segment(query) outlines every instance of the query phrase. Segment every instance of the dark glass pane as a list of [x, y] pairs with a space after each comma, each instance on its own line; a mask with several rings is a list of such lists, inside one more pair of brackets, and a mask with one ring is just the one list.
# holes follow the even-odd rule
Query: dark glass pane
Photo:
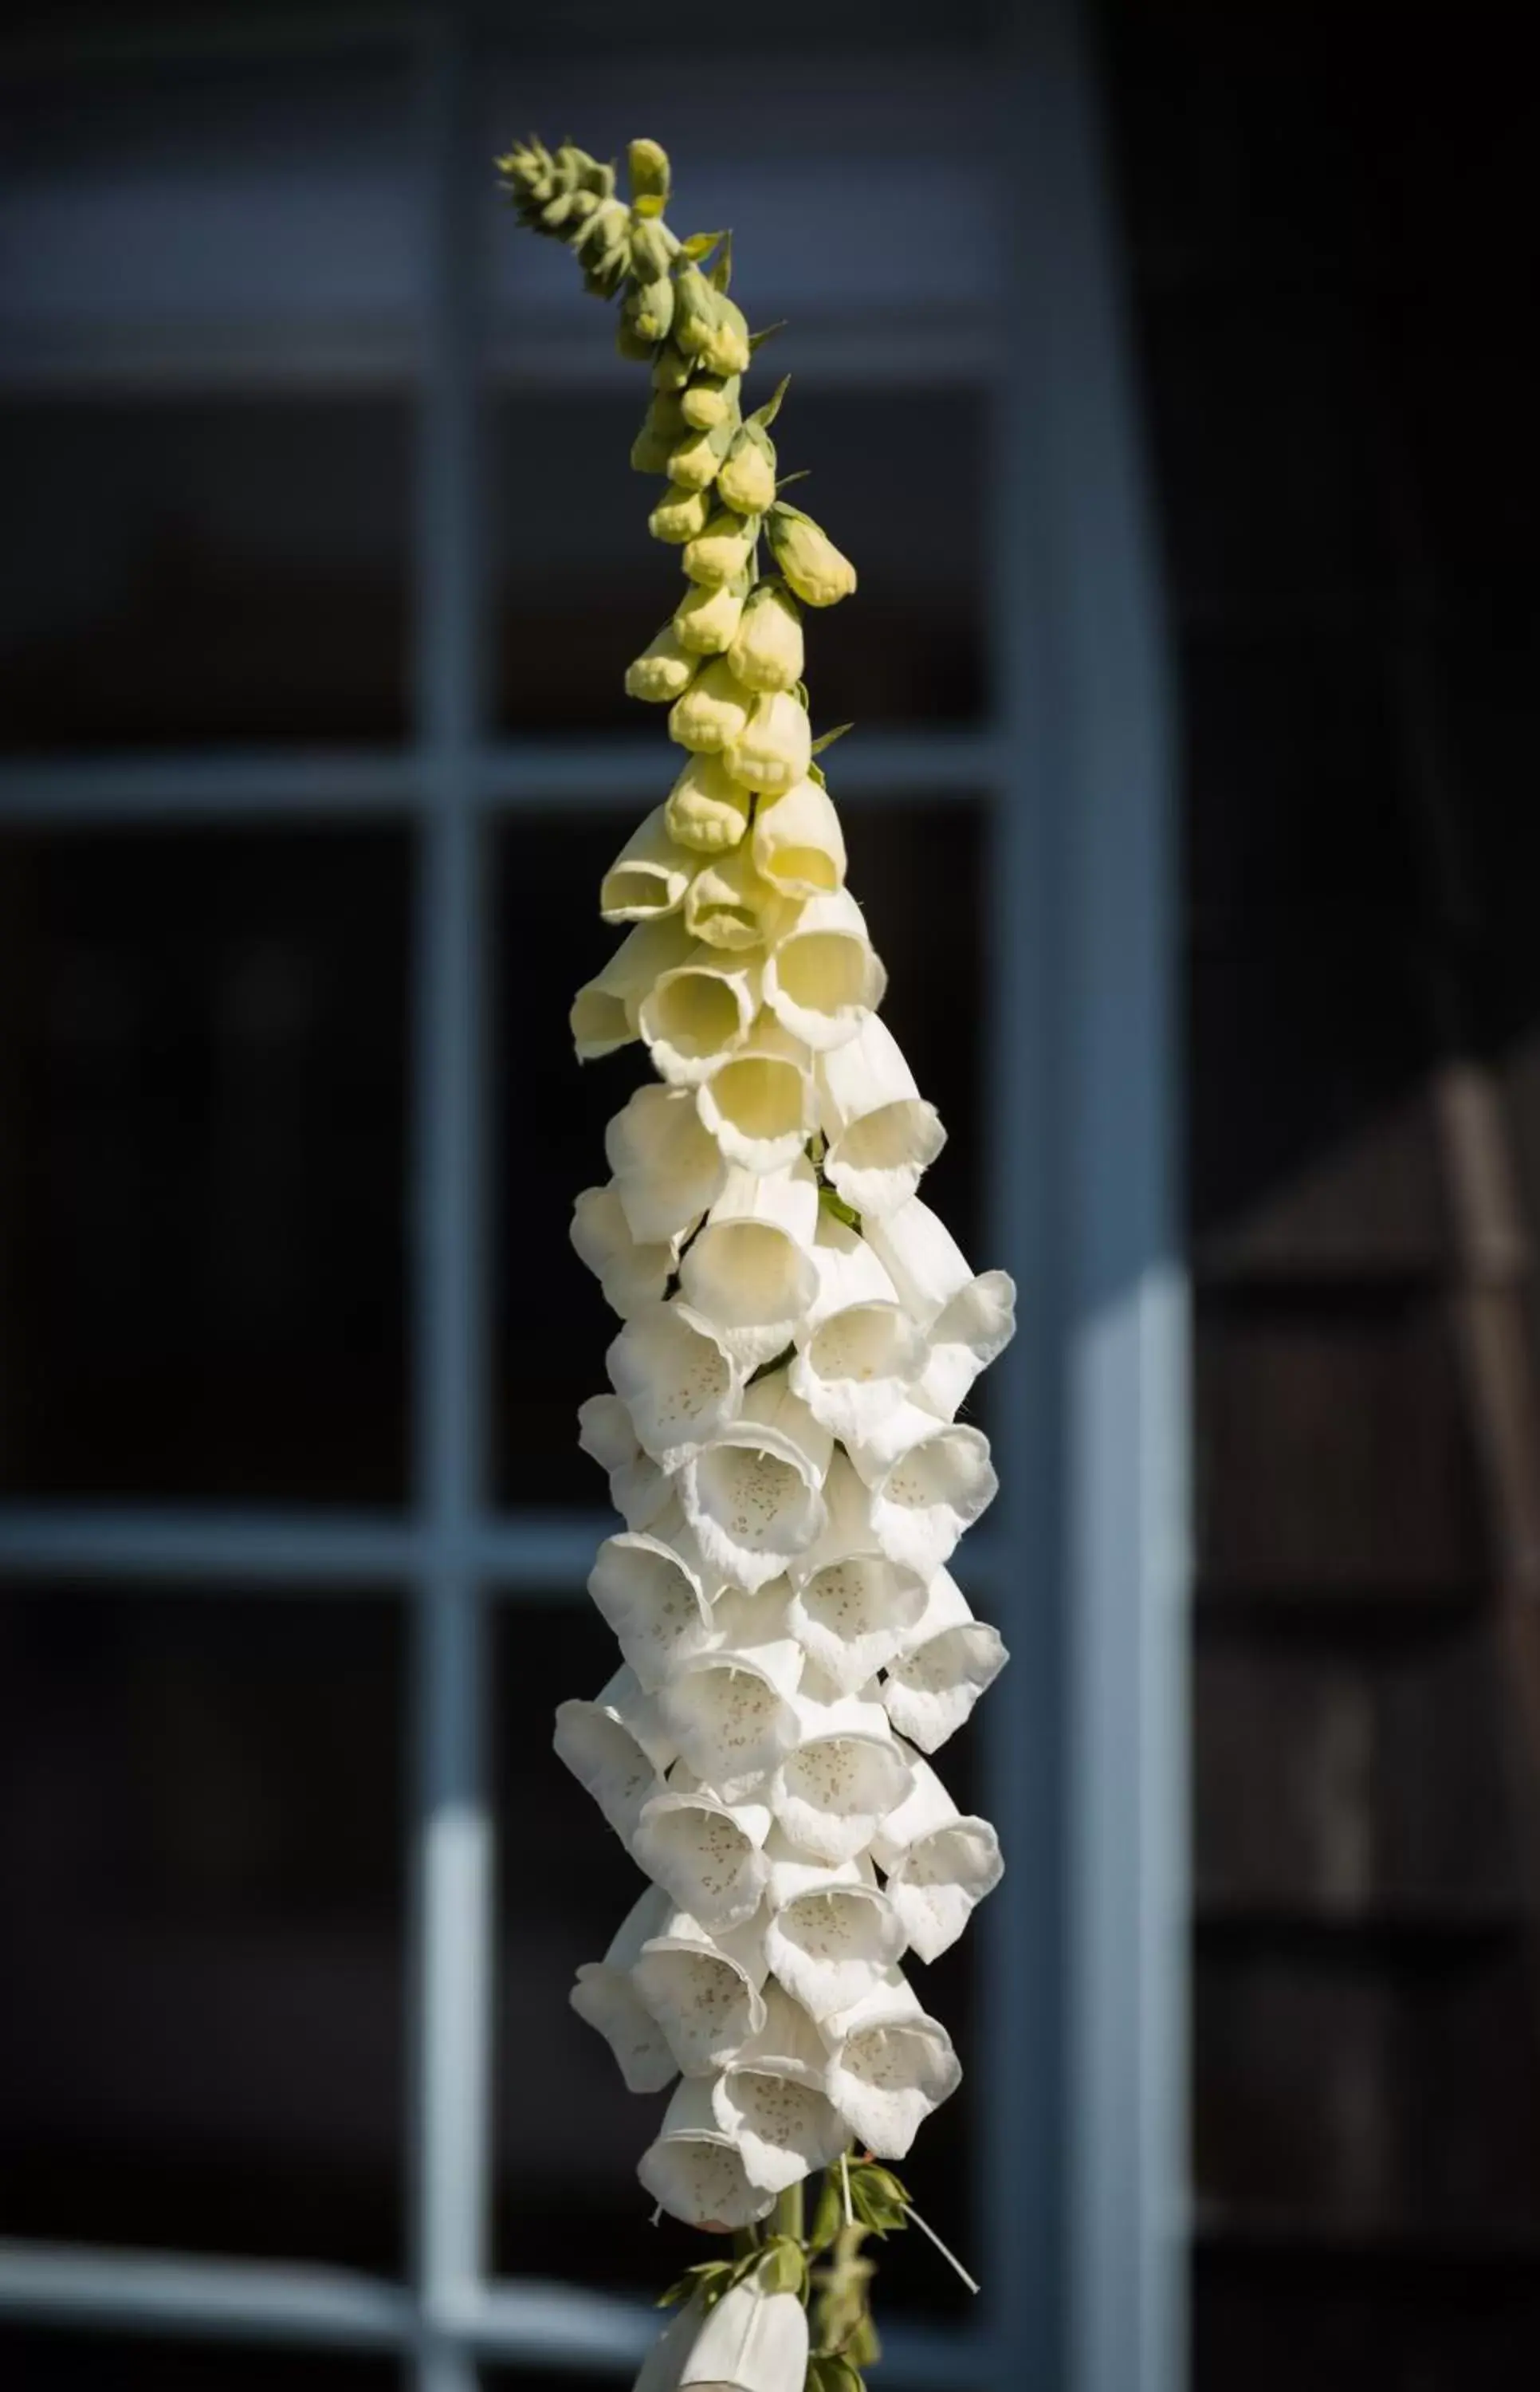
[[403, 1488], [406, 1390], [403, 1195], [409, 843], [397, 832], [25, 835], [0, 839], [0, 1483], [26, 1493], [393, 1500]]
[[[568, 1994], [578, 1964], [600, 1957], [645, 1882], [617, 1839], [550, 1748], [551, 1715], [561, 1698], [596, 1695], [618, 1663], [613, 1638], [589, 1605], [518, 1601], [499, 1615], [495, 1675], [501, 1941], [494, 2263], [500, 2273], [558, 2277], [598, 2288], [631, 2289], [652, 2297], [704, 2251], [702, 2236], [665, 2217], [656, 2228], [634, 2170], [668, 2099], [628, 2094], [602, 2041], [568, 2008]], [[977, 2044], [974, 1941], [967, 1937], [930, 1968], [913, 1966], [915, 1988], [952, 2032], [969, 2072], [963, 2089], [926, 2126], [903, 2175], [926, 2216], [964, 2255], [978, 2239], [971, 2181], [988, 2074]], [[885, 2315], [959, 2312], [969, 2298], [934, 2254], [888, 2246], [878, 2289]], [[945, 1749], [938, 1765], [961, 1808], [977, 1803], [977, 1737], [966, 1732]]]
[[375, 398], [206, 396], [172, 399], [16, 399], [0, 408], [0, 508], [7, 526], [7, 570], [0, 585], [0, 746], [25, 750], [265, 739], [394, 740], [407, 728], [407, 549], [410, 502], [409, 421], [405, 407]]
[[0, 1598], [0, 1909], [27, 1927], [7, 1939], [6, 2036], [0, 2040], [0, 2234], [309, 2258], [392, 2271], [400, 2266], [404, 2189], [402, 1650], [398, 1613], [382, 1599], [87, 1592], [14, 1589]]
[[[576, 1407], [604, 1384], [603, 1356], [616, 1325], [566, 1238], [575, 1194], [606, 1178], [603, 1126], [648, 1069], [641, 1046], [580, 1070], [572, 1054], [566, 1014], [573, 991], [602, 966], [616, 937], [597, 919], [598, 881], [642, 811], [523, 817], [500, 830], [495, 865], [498, 931], [494, 1266], [497, 1278], [493, 1481], [502, 1501], [547, 1504], [602, 1502], [604, 1491], [593, 1464], [576, 1450]], [[851, 878], [892, 979], [883, 1012], [950, 1129], [950, 1142], [926, 1181], [925, 1193], [972, 1255], [978, 1254], [983, 1203], [983, 961], [974, 929], [981, 916], [983, 838], [978, 808], [961, 799], [894, 811], [854, 803], [845, 810]], [[987, 1422], [987, 1376], [972, 1399], [974, 1415]]]
[[106, 2384], [115, 2392], [399, 2392], [402, 2377], [398, 2361], [387, 2357], [315, 2351], [286, 2346], [248, 2348], [224, 2344], [71, 2334], [0, 2325], [0, 2374], [10, 2392], [99, 2392]]
[[[809, 617], [809, 674], [817, 723], [968, 717], [982, 710], [985, 491], [984, 402], [971, 390], [794, 390], [775, 430], [783, 471], [810, 467], [814, 479], [795, 493], [856, 562], [861, 578], [856, 599]], [[494, 411], [494, 563], [499, 719], [507, 731], [640, 729], [653, 713], [624, 696], [624, 669], [671, 612], [683, 587], [677, 552], [650, 540], [645, 520], [664, 485], [629, 470], [628, 450], [648, 396], [644, 372], [634, 395], [610, 389], [511, 395]], [[922, 523], [899, 498], [920, 465], [930, 494]]]

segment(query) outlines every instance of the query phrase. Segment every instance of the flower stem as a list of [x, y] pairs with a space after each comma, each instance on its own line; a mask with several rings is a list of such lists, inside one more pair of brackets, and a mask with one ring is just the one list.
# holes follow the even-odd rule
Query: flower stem
[[800, 2242], [805, 2234], [804, 2184], [799, 2181], [778, 2194], [770, 2222], [770, 2231], [785, 2235]]

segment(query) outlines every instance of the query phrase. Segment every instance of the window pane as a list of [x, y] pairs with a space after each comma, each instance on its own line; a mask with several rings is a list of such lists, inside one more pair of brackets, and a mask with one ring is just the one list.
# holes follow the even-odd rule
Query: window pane
[[[591, 1801], [550, 1751], [551, 1714], [563, 1697], [594, 1696], [617, 1666], [615, 1641], [588, 1603], [512, 1601], [498, 1614], [495, 1684], [501, 1942], [494, 2267], [506, 2275], [555, 2277], [652, 2296], [703, 2253], [699, 2235], [666, 2218], [655, 2228], [634, 2170], [668, 2098], [628, 2095], [602, 2041], [567, 2007], [576, 1966], [600, 1957], [645, 1881]], [[915, 1988], [952, 2032], [969, 2072], [962, 2090], [928, 2123], [902, 2175], [926, 2216], [965, 2258], [980, 2235], [972, 2183], [989, 2075], [977, 2034], [976, 1938], [968, 1937], [930, 1968], [913, 1967]], [[969, 2297], [931, 2249], [889, 2247], [878, 2256], [881, 2315], [961, 2315]], [[961, 1809], [977, 1807], [977, 1736], [965, 1733], [944, 1751], [938, 1765]]]
[[[859, 566], [858, 597], [809, 618], [809, 679], [819, 729], [845, 721], [962, 719], [982, 710], [985, 515], [984, 403], [976, 390], [796, 388], [776, 426], [783, 472], [809, 467], [814, 478], [796, 494]], [[639, 371], [634, 390], [569, 390], [505, 395], [493, 412], [493, 549], [499, 719], [508, 731], [640, 729], [657, 715], [624, 696], [624, 669], [671, 612], [683, 587], [676, 552], [650, 540], [645, 521], [664, 485], [631, 472], [628, 452], [647, 400], [647, 375]], [[897, 499], [923, 466], [931, 495], [922, 526]], [[766, 368], [763, 396], [775, 386]]]
[[106, 2384], [115, 2392], [399, 2392], [402, 2371], [394, 2358], [314, 2351], [284, 2346], [249, 2349], [223, 2343], [60, 2334], [50, 2330], [0, 2326], [0, 2376], [18, 2392], [99, 2392]]
[[382, 1599], [11, 1589], [0, 1602], [0, 1909], [29, 1929], [7, 1939], [6, 2036], [0, 2040], [0, 2232], [54, 2239], [324, 2259], [387, 2271], [400, 2267], [404, 2188], [402, 1654], [397, 1611]]
[[10, 567], [0, 589], [0, 744], [13, 751], [270, 739], [395, 739], [407, 728], [408, 424], [403, 406], [352, 397], [203, 396], [171, 399], [14, 399], [0, 408], [0, 486]]
[[0, 1168], [0, 1484], [25, 1493], [392, 1500], [405, 1483], [404, 1189], [408, 842], [402, 834], [319, 832], [17, 835], [1, 838]]
[[[496, 1200], [491, 1259], [498, 1278], [493, 1483], [505, 1502], [602, 1504], [604, 1491], [594, 1466], [576, 1447], [576, 1405], [604, 1384], [603, 1354], [616, 1328], [591, 1277], [572, 1254], [566, 1234], [575, 1194], [604, 1178], [603, 1126], [648, 1069], [640, 1046], [580, 1071], [572, 1055], [566, 1018], [572, 992], [600, 967], [616, 939], [597, 918], [598, 881], [641, 811], [519, 818], [499, 830], [495, 866], [498, 931]], [[971, 1254], [978, 1252], [983, 1207], [982, 1095], [983, 961], [971, 928], [980, 917], [983, 844], [980, 810], [963, 799], [891, 811], [859, 803], [845, 809], [851, 886], [861, 897], [892, 979], [883, 1012], [950, 1129], [950, 1143], [926, 1180], [926, 1193]], [[972, 1400], [972, 1415], [988, 1424], [986, 1375]]]

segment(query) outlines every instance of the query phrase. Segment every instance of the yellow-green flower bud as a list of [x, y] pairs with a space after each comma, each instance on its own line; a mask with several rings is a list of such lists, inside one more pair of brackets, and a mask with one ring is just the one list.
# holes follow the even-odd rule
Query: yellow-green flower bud
[[718, 658], [705, 666], [689, 688], [674, 704], [668, 721], [669, 737], [695, 753], [719, 753], [741, 735], [746, 725], [754, 696], [736, 680], [724, 659]]
[[691, 584], [673, 616], [673, 626], [682, 648], [695, 655], [719, 655], [729, 648], [738, 628], [749, 585], [746, 574], [718, 586]]
[[672, 622], [664, 626], [645, 649], [628, 668], [624, 685], [628, 696], [655, 704], [676, 700], [687, 690], [697, 670], [698, 658], [685, 649]]
[[749, 819], [750, 791], [729, 776], [719, 757], [703, 754], [691, 756], [666, 800], [666, 824], [668, 835], [680, 845], [703, 852], [717, 852], [736, 846], [743, 838]]
[[791, 690], [803, 676], [806, 652], [799, 612], [790, 593], [776, 583], [764, 583], [750, 593], [727, 654], [731, 671], [741, 684], [756, 691]]
[[633, 203], [639, 210], [659, 213], [666, 207], [669, 194], [671, 178], [670, 162], [666, 152], [658, 142], [648, 138], [638, 138], [629, 143], [628, 154], [628, 176]]
[[856, 569], [809, 515], [782, 502], [770, 509], [765, 526], [775, 561], [789, 586], [802, 602], [814, 606], [828, 606], [854, 592], [857, 586]]
[[760, 425], [751, 421], [738, 427], [719, 473], [719, 496], [736, 512], [746, 515], [762, 514], [774, 500], [776, 486], [776, 452], [772, 441]]
[[747, 323], [740, 308], [724, 293], [712, 293], [716, 303], [716, 320], [693, 352], [710, 371], [725, 375], [742, 374], [750, 365], [751, 352]]
[[634, 268], [639, 280], [649, 283], [668, 278], [678, 242], [665, 226], [655, 220], [643, 218], [631, 220], [629, 226], [630, 247]]
[[668, 474], [671, 447], [644, 423], [633, 442], [629, 454], [629, 462], [633, 470], [648, 474]]
[[769, 692], [757, 697], [743, 732], [724, 751], [723, 760], [732, 779], [769, 797], [781, 796], [807, 776], [811, 757], [811, 734], [807, 710], [792, 692]]
[[758, 517], [744, 518], [725, 510], [711, 515], [697, 533], [685, 535], [688, 542], [683, 558], [684, 571], [691, 580], [711, 587], [731, 580], [746, 570], [754, 553], [760, 527]]
[[654, 361], [652, 380], [654, 390], [666, 393], [679, 392], [689, 383], [692, 370], [692, 361], [682, 355], [676, 345], [670, 344], [662, 348]]
[[[679, 261], [674, 267], [675, 297], [674, 340], [683, 355], [691, 358], [699, 357], [716, 331], [718, 298], [698, 266], [690, 261]], [[713, 365], [712, 370], [742, 370], [732, 368], [718, 369]]]
[[741, 376], [696, 375], [680, 395], [680, 404], [686, 422], [698, 429], [710, 429], [735, 415], [740, 396]]
[[655, 392], [630, 451], [630, 462], [635, 470], [652, 473], [666, 471], [671, 451], [686, 436], [687, 428], [683, 423], [677, 396]]
[[649, 515], [649, 529], [654, 539], [669, 544], [693, 544], [710, 526], [710, 500], [708, 492], [685, 488], [673, 484]]
[[690, 431], [670, 454], [668, 467], [671, 478], [681, 487], [705, 489], [716, 480], [732, 436], [732, 426], [721, 423], [709, 431]]
[[638, 339], [646, 342], [650, 348], [667, 337], [673, 318], [674, 292], [671, 280], [666, 277], [637, 285], [625, 301], [625, 319], [631, 327]]

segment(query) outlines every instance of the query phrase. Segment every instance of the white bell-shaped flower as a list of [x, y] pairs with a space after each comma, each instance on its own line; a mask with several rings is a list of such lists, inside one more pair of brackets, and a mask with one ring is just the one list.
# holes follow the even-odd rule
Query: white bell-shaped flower
[[786, 1348], [818, 1288], [818, 1274], [811, 1252], [820, 1215], [816, 1176], [804, 1157], [783, 1171], [760, 1175], [734, 1166], [702, 1228], [679, 1257], [680, 1289], [690, 1306], [717, 1325], [730, 1352], [750, 1371]]
[[718, 1430], [689, 1456], [679, 1472], [679, 1500], [707, 1563], [733, 1583], [753, 1592], [778, 1577], [820, 1537], [827, 1518], [821, 1488], [833, 1451], [830, 1437], [789, 1388], [784, 1372], [777, 1372], [747, 1387], [738, 1417]]
[[690, 885], [683, 905], [684, 927], [702, 943], [727, 951], [744, 952], [757, 945], [785, 924], [791, 911], [790, 902], [759, 875], [746, 841], [722, 854], [704, 860]]
[[777, 1830], [766, 1844], [770, 1866], [767, 1894], [766, 1950], [770, 1969], [783, 1986], [818, 2020], [850, 2008], [873, 1989], [901, 1956], [905, 1940], [898, 1914], [858, 1861], [824, 1866], [796, 1851]]
[[744, 1373], [712, 1324], [679, 1299], [637, 1306], [608, 1350], [606, 1359], [613, 1384], [628, 1407], [641, 1447], [666, 1471], [675, 1470], [700, 1444], [736, 1415], [744, 1395]]
[[758, 1007], [759, 968], [753, 956], [735, 956], [698, 942], [679, 964], [660, 975], [641, 1002], [638, 1013], [639, 1029], [663, 1078], [679, 1085], [693, 1085], [709, 1076], [745, 1039]]
[[867, 1220], [889, 1216], [913, 1197], [920, 1179], [945, 1145], [945, 1132], [934, 1107], [921, 1097], [908, 1062], [886, 1024], [874, 1012], [860, 1023], [853, 1037], [822, 1055], [818, 1067], [822, 1124], [829, 1143], [823, 1166], [836, 1192]]
[[855, 2136], [880, 2158], [903, 2159], [922, 2124], [959, 2086], [963, 2073], [946, 2029], [925, 2013], [898, 1970], [827, 2025], [833, 2046], [828, 2081], [830, 2099]]
[[[734, 2138], [720, 2127], [713, 2109], [710, 2084], [706, 2080], [686, 2077], [677, 2086], [665, 2114], [661, 2130], [640, 2162], [637, 2173], [645, 2190], [670, 2215], [690, 2226], [721, 2231], [741, 2230], [770, 2213], [775, 2195], [751, 2182], [744, 2157]], [[733, 2381], [719, 2377], [692, 2377], [693, 2383]]]
[[632, 1855], [678, 1906], [715, 1933], [742, 1924], [756, 1913], [770, 1872], [763, 1850], [771, 1819], [767, 1806], [756, 1803], [730, 1804], [705, 1785], [680, 1790], [655, 1786], [637, 1811], [629, 1840]]
[[891, 1410], [866, 1440], [848, 1446], [851, 1462], [871, 1490], [871, 1522], [881, 1551], [927, 1580], [948, 1562], [962, 1534], [983, 1514], [998, 1489], [987, 1436], [973, 1427], [941, 1424], [914, 1405], [901, 1405]]
[[888, 1416], [904, 1402], [925, 1366], [929, 1350], [924, 1334], [896, 1300], [874, 1299], [855, 1304], [829, 1314], [816, 1325], [788, 1368], [789, 1384], [834, 1436], [852, 1445], [876, 1435]]
[[774, 1769], [797, 1738], [797, 1717], [792, 1702], [804, 1657], [790, 1637], [696, 1656], [676, 1668], [659, 1695], [660, 1717], [689, 1769], [730, 1800], [735, 1800]]
[[971, 1620], [942, 1629], [890, 1664], [883, 1686], [883, 1700], [895, 1727], [924, 1752], [934, 1752], [964, 1723], [978, 1699], [998, 1676], [1009, 1657], [996, 1629], [985, 1622]]
[[999, 1884], [1004, 1870], [997, 1833], [990, 1821], [977, 1815], [964, 1815], [912, 1840], [887, 1875], [886, 1892], [906, 1931], [911, 1949], [924, 1961], [933, 1961], [961, 1937], [977, 1904]]
[[766, 2290], [755, 2276], [732, 2286], [705, 2316], [691, 2342], [676, 2380], [680, 2392], [802, 2392], [809, 2360], [809, 2330], [806, 2310], [796, 2294]]
[[718, 1632], [711, 1605], [697, 1576], [673, 1546], [654, 1535], [627, 1532], [603, 1540], [587, 1583], [598, 1610], [616, 1635], [623, 1657], [645, 1692], [655, 1692], [680, 1663], [709, 1647]]
[[667, 831], [666, 808], [660, 805], [634, 832], [604, 876], [601, 888], [602, 918], [612, 924], [645, 922], [665, 917], [679, 912], [700, 861], [699, 855], [679, 845]]
[[639, 1307], [660, 1299], [675, 1265], [672, 1242], [639, 1242], [634, 1236], [617, 1189], [613, 1185], [583, 1190], [575, 1202], [570, 1230], [571, 1242], [582, 1262], [599, 1278], [606, 1303], [624, 1320]]
[[[854, 1702], [820, 1706], [798, 1703], [799, 1724], [806, 1730], [795, 1749], [785, 1756], [770, 1783], [770, 1802], [779, 1826], [796, 1848], [831, 1866], [855, 1859], [867, 1849], [887, 1815], [903, 1800], [911, 1784], [911, 1769], [880, 1706]], [[847, 1709], [852, 1716], [847, 1724], [840, 1715]]]
[[886, 983], [886, 970], [873, 949], [863, 914], [848, 890], [838, 889], [809, 900], [769, 952], [764, 969], [763, 1001], [789, 1032], [820, 1052], [835, 1048], [856, 1035], [870, 1009], [880, 1004]]
[[729, 2060], [712, 2086], [712, 2107], [718, 2123], [736, 2141], [752, 2181], [778, 2192], [804, 2179], [809, 2173], [832, 2164], [848, 2143], [848, 2130], [824, 2093], [829, 2056], [813, 2021], [773, 1980], [765, 1989], [763, 2020], [757, 2032]]
[[727, 1167], [718, 1146], [701, 1123], [692, 1088], [654, 1084], [640, 1087], [608, 1125], [604, 1143], [615, 1190], [637, 1245], [668, 1244], [690, 1228], [713, 1203], [725, 1184]]
[[1003, 1352], [1016, 1332], [1016, 1286], [1007, 1272], [994, 1270], [975, 1277], [948, 1302], [930, 1327], [925, 1366], [913, 1388], [914, 1402], [943, 1419], [951, 1421], [979, 1373]]
[[678, 2068], [686, 2075], [712, 2075], [726, 2065], [765, 2023], [766, 2008], [762, 1989], [767, 1975], [763, 1926], [756, 1913], [738, 1927], [707, 1930], [695, 1917], [682, 1910], [673, 1912], [639, 1952], [631, 1970], [635, 1992], [656, 2024]]
[[557, 1707], [553, 1742], [554, 1750], [594, 1800], [615, 1834], [629, 1842], [646, 1803], [664, 1789], [656, 1743], [633, 1705], [628, 1717], [625, 1706], [602, 1696], [594, 1701], [568, 1699]]
[[844, 887], [847, 869], [847, 850], [837, 813], [824, 788], [809, 776], [756, 813], [752, 843], [755, 863], [763, 879], [784, 896], [806, 900]]
[[696, 1098], [701, 1124], [716, 1140], [725, 1159], [760, 1176], [788, 1167], [801, 1155], [816, 1122], [816, 1100], [809, 1048], [784, 1030], [773, 1017], [760, 1013], [744, 1044], [724, 1060], [699, 1087]]
[[976, 1274], [939, 1217], [914, 1196], [896, 1208], [862, 1223], [867, 1239], [889, 1273], [899, 1299], [920, 1325], [928, 1331], [952, 1299], [972, 1283]]
[[568, 1016], [578, 1060], [596, 1060], [637, 1038], [640, 1006], [660, 974], [684, 960], [692, 943], [678, 914], [664, 918], [640, 922], [632, 929], [601, 972], [578, 991]]
[[673, 1501], [669, 1482], [657, 1464], [641, 1451], [627, 1409], [619, 1398], [608, 1392], [587, 1399], [578, 1409], [579, 1447], [606, 1468], [612, 1502], [630, 1530], [649, 1529]]
[[792, 1566], [788, 1626], [810, 1659], [840, 1695], [853, 1695], [897, 1657], [924, 1615], [927, 1600], [925, 1582], [917, 1572], [888, 1558], [879, 1548], [871, 1522], [871, 1497], [844, 1453], [835, 1453], [823, 1484], [826, 1527], [817, 1542]]
[[628, 2089], [641, 2094], [660, 2091], [679, 2071], [662, 2027], [641, 2001], [630, 1972], [649, 1939], [660, 1931], [668, 1915], [667, 1897], [651, 1886], [632, 1907], [612, 1941], [602, 1962], [581, 1964], [569, 1997], [573, 2010], [609, 2042]]

